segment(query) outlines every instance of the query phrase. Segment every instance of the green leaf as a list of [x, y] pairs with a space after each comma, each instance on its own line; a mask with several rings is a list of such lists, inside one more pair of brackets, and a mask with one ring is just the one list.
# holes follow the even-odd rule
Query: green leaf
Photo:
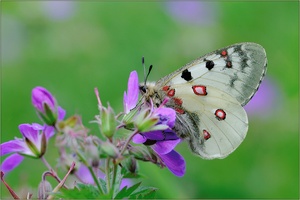
[[[116, 178], [115, 179], [114, 188], [113, 195], [117, 194], [119, 192], [120, 188], [121, 182], [123, 178], [122, 172], [123, 168], [121, 170], [121, 168], [117, 166]], [[110, 177], [111, 177], [112, 179], [113, 175], [112, 173]], [[111, 181], [112, 183], [112, 180]]]
[[124, 176], [121, 178], [128, 178], [133, 179], [142, 178], [146, 178], [146, 176], [142, 174], [138, 173], [132, 173], [127, 169], [125, 168], [127, 167], [122, 167], [121, 174]]
[[101, 187], [103, 192], [106, 194], [107, 192], [107, 188], [106, 181], [100, 178], [99, 179], [100, 187]]
[[142, 198], [144, 199], [155, 198], [156, 193], [157, 189], [158, 188], [150, 187], [140, 186], [137, 190], [132, 193], [130, 197], [131, 199], [135, 199], [138, 198], [138, 199]]
[[78, 183], [77, 186], [78, 188], [69, 189], [61, 188], [59, 191], [61, 192], [59, 193], [52, 194], [57, 198], [72, 199], [93, 199], [97, 198], [106, 199], [109, 197], [105, 195], [101, 195], [100, 197], [100, 194], [95, 186], [87, 184]]
[[137, 198], [142, 199], [154, 199], [156, 195], [156, 191], [158, 190], [151, 190], [150, 192], [145, 195], [141, 197], [140, 196]]
[[131, 194], [140, 186], [141, 182], [138, 183], [128, 188], [127, 187], [126, 185], [115, 197], [116, 199], [120, 199], [128, 197], [130, 197]]

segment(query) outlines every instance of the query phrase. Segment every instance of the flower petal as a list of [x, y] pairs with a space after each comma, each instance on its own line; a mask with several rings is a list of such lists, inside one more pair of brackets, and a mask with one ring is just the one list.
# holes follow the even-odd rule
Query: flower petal
[[132, 139], [133, 142], [137, 144], [141, 144], [145, 142], [146, 142], [147, 138], [140, 134], [138, 134], [134, 135], [134, 137]]
[[135, 107], [138, 100], [139, 91], [139, 87], [138, 76], [136, 71], [132, 71], [130, 74], [128, 82], [127, 95], [125, 92], [124, 95], [124, 109], [125, 113], [129, 113], [130, 110]]
[[5, 159], [2, 164], [0, 168], [1, 168], [1, 172], [2, 170], [5, 174], [6, 173], [12, 170], [16, 167], [23, 161], [24, 157], [16, 153], [17, 154], [13, 154]]
[[[89, 170], [85, 165], [81, 164], [78, 169], [75, 173], [78, 178], [83, 182], [87, 184], [94, 184], [94, 180]], [[97, 174], [95, 175], [99, 178], [104, 179], [105, 177], [105, 176], [101, 170], [97, 169]]]
[[175, 175], [181, 177], [185, 174], [185, 161], [183, 157], [174, 150], [167, 154], [159, 155], [162, 160], [171, 172]]
[[128, 188], [133, 185], [132, 180], [133, 179], [127, 178], [123, 178], [120, 185], [120, 190], [126, 186], [128, 187], [126, 188]]
[[176, 133], [171, 130], [165, 130], [164, 132], [165, 140], [175, 140], [179, 138]]
[[44, 103], [49, 105], [48, 106], [52, 109], [50, 110], [54, 110], [56, 106], [55, 98], [53, 96], [49, 91], [42, 87], [38, 86], [39, 87], [35, 87], [32, 91], [32, 102], [33, 106], [41, 112], [44, 112]]
[[55, 134], [55, 130], [53, 126], [51, 126], [45, 125], [44, 132], [47, 140], [50, 138]]
[[58, 106], [58, 120], [62, 121], [64, 118], [66, 114], [66, 112], [62, 107]]
[[2, 156], [6, 154], [18, 152], [23, 152], [27, 150], [26, 144], [25, 144], [23, 140], [17, 139], [13, 140], [10, 141], [6, 142], [5, 142], [0, 145], [0, 156]]
[[156, 142], [153, 146], [151, 146], [153, 150], [157, 153], [161, 155], [162, 154], [166, 154], [172, 151], [181, 140], [179, 139], [175, 139], [177, 140], [168, 140], [160, 141]]
[[39, 130], [37, 131], [42, 130], [45, 129], [43, 128], [45, 127], [37, 123], [32, 123], [31, 127], [35, 130]]
[[36, 130], [40, 128], [35, 124], [33, 126], [29, 124], [21, 124], [20, 126], [19, 124], [19, 129], [23, 136], [28, 139], [35, 144], [38, 144], [39, 142], [39, 130]]
[[157, 115], [158, 115], [160, 119], [159, 118], [159, 123], [162, 124], [168, 125], [170, 128], [174, 127], [175, 124], [176, 114], [175, 110], [174, 110], [170, 108], [164, 107], [160, 107], [158, 108], [154, 111]]
[[152, 140], [156, 140], [160, 141], [165, 139], [165, 137], [163, 133], [163, 131], [153, 131], [149, 132], [142, 133], [142, 135], [143, 135], [148, 139]]

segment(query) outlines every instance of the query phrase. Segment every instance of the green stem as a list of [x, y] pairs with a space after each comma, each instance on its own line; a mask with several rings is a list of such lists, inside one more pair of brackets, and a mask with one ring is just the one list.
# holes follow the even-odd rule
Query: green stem
[[53, 171], [52, 167], [50, 165], [47, 161], [43, 155], [41, 158], [40, 156], [40, 158], [45, 165], [48, 169], [49, 171]]
[[111, 197], [113, 198], [114, 196], [115, 184], [117, 169], [117, 164], [114, 163], [113, 170], [112, 185], [112, 191], [111, 189], [112, 193]]
[[[71, 165], [69, 170], [61, 182], [56, 186], [52, 192], [52, 193], [56, 193], [65, 183], [67, 178], [71, 172], [74, 168], [75, 166], [75, 162], [73, 162], [72, 165]], [[51, 195], [47, 197], [47, 199], [51, 199], [55, 198]]]
[[98, 188], [100, 195], [103, 195], [104, 193], [101, 187], [98, 179], [93, 169], [85, 159], [83, 155], [78, 151], [76, 153], [81, 160], [82, 160], [83, 164], [87, 166], [92, 176], [94, 181]]
[[108, 158], [107, 157], [106, 161], [105, 165], [106, 164], [105, 168], [106, 178], [107, 192], [109, 195], [110, 191], [110, 186], [111, 188], [110, 183], [110, 173], [109, 166], [110, 158]]
[[134, 136], [138, 133], [139, 133], [138, 130], [135, 130], [126, 141], [120, 153], [122, 156], [125, 151], [128, 145]]
[[101, 187], [98, 179], [94, 172], [94, 171], [91, 166], [88, 166], [88, 168], [93, 178], [93, 179], [97, 186], [100, 194], [101, 195], [105, 194], [104, 193]]
[[48, 163], [44, 156], [42, 156], [41, 159], [44, 164], [45, 164], [48, 169], [48, 170], [52, 172], [54, 178], [59, 182], [61, 182], [61, 180], [58, 176], [56, 172], [56, 170], [55, 172], [49, 163]]

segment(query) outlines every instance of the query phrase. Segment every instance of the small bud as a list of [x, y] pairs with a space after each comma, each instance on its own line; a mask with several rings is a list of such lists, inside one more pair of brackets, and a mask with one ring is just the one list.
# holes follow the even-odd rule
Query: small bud
[[147, 161], [151, 160], [151, 153], [149, 151], [148, 147], [144, 146], [132, 146], [128, 148], [129, 153], [134, 156], [134, 158], [138, 159], [139, 160]]
[[114, 158], [118, 158], [119, 156], [119, 150], [111, 143], [107, 141], [105, 142], [101, 142], [100, 147], [100, 148], [104, 153], [110, 157]]
[[143, 110], [145, 111], [141, 111], [141, 114], [140, 112], [136, 119], [136, 125], [138, 129], [139, 132], [145, 132], [150, 131], [153, 126], [157, 123], [159, 119], [156, 117], [149, 116], [148, 110]]
[[38, 199], [47, 199], [47, 196], [48, 198], [50, 192], [52, 192], [52, 187], [50, 183], [46, 180], [42, 180], [39, 185], [38, 188]]
[[32, 103], [41, 119], [48, 125], [55, 125], [57, 118], [58, 113], [57, 112], [57, 107], [55, 98], [53, 97], [51, 93], [44, 88], [42, 87], [35, 87], [32, 91]]
[[126, 168], [126, 169], [132, 173], [133, 174], [137, 174], [138, 170], [138, 166], [137, 164], [138, 164], [135, 158], [131, 157], [127, 158], [129, 159], [124, 160], [123, 164]]
[[108, 104], [108, 108], [102, 107], [100, 111], [100, 115], [101, 123], [100, 127], [102, 132], [107, 138], [111, 138], [114, 134], [115, 133], [116, 125], [115, 115], [111, 107]]
[[133, 125], [135, 115], [137, 114], [138, 110], [139, 109], [131, 109], [129, 113], [125, 114], [122, 120], [124, 124], [126, 124], [127, 127], [131, 125], [132, 123]]

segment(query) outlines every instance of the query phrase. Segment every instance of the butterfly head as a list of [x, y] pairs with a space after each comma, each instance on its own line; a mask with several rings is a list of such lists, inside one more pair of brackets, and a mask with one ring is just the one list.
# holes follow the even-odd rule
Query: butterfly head
[[161, 103], [162, 102], [158, 95], [156, 87], [155, 88], [156, 84], [155, 82], [142, 82], [144, 83], [140, 83], [139, 88], [141, 94], [145, 99], [146, 102], [151, 102], [158, 107]]
[[153, 82], [143, 82], [139, 84], [139, 88], [140, 92], [143, 96], [149, 97], [153, 96], [155, 92], [154, 87], [155, 89], [155, 83]]

